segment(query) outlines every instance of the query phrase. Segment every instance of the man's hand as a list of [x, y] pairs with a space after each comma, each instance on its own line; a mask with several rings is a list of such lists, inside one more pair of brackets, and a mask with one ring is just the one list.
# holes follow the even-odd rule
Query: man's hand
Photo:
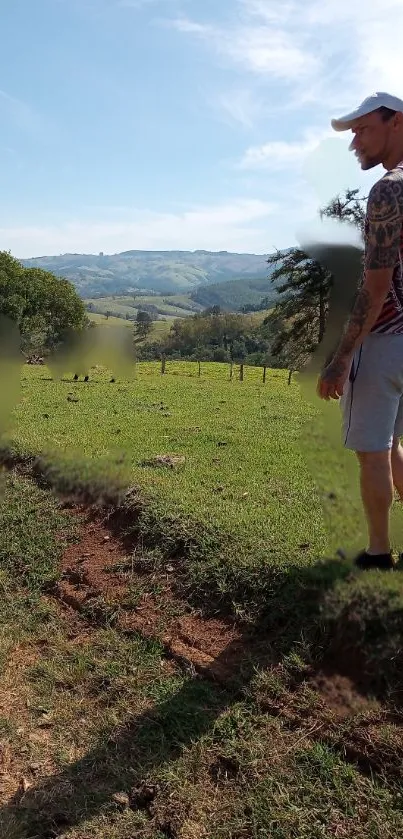
[[323, 371], [319, 379], [317, 389], [318, 396], [322, 399], [326, 400], [333, 399], [339, 399], [343, 394], [345, 385], [349, 375], [351, 366], [351, 358], [338, 358], [336, 357]]

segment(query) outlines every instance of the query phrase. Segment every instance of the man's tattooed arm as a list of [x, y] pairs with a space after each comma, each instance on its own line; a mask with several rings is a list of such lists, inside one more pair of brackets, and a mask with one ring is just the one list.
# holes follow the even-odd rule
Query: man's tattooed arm
[[346, 368], [350, 363], [354, 353], [375, 324], [381, 312], [392, 281], [393, 272], [398, 260], [403, 217], [403, 184], [401, 178], [397, 178], [393, 172], [373, 186], [368, 200], [366, 245], [364, 282], [358, 294], [343, 336], [331, 363], [326, 369], [324, 377], [331, 378], [343, 375]]
[[367, 227], [365, 261], [366, 272], [388, 269], [394, 269], [398, 260], [403, 217], [403, 181], [400, 173], [391, 172], [379, 181], [371, 190], [368, 201], [367, 214]]
[[356, 349], [363, 340], [364, 335], [368, 334], [373, 325], [376, 321], [381, 311], [387, 292], [387, 288], [382, 298], [373, 298], [368, 288], [364, 285], [358, 294], [355, 304], [342, 339], [334, 355], [333, 359], [325, 369], [323, 377], [325, 380], [336, 378], [343, 375], [353, 356]]

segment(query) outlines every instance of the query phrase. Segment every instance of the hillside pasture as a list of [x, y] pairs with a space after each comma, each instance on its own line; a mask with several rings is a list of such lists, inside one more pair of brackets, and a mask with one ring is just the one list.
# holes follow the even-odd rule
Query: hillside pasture
[[[53, 380], [45, 368], [23, 368], [21, 401], [16, 409], [7, 444], [29, 454], [46, 453], [52, 461], [81, 463], [83, 470], [109, 470], [127, 486], [137, 486], [154, 513], [155, 539], [162, 538], [166, 521], [174, 521], [179, 542], [186, 531], [192, 544], [192, 555], [203, 563], [191, 567], [201, 586], [206, 584], [210, 574], [226, 596], [233, 597], [243, 575], [253, 578], [258, 591], [257, 569], [266, 568], [268, 574], [280, 574], [291, 565], [307, 566], [336, 551], [335, 537], [343, 544], [357, 533], [358, 500], [356, 487], [350, 485], [350, 477], [342, 450], [336, 451], [316, 421], [315, 408], [303, 402], [296, 381], [288, 385], [288, 371], [269, 370], [264, 384], [261, 368], [245, 367], [245, 381], [239, 382], [239, 367], [229, 381], [229, 364], [202, 363], [200, 377], [197, 363], [168, 361], [164, 377], [159, 362], [137, 363], [130, 381], [109, 382], [110, 376], [99, 369], [92, 370], [89, 382], [73, 382], [70, 374], [61, 381]], [[312, 451], [322, 467], [323, 481], [318, 485], [312, 465]], [[175, 468], [168, 468], [157, 459], [166, 456], [175, 458]]]
[[103, 314], [110, 312], [115, 315], [136, 317], [138, 311], [143, 309], [144, 306], [154, 306], [158, 311], [159, 317], [187, 317], [202, 310], [203, 307], [192, 300], [190, 296], [185, 294], [168, 296], [160, 295], [139, 295], [134, 296], [128, 295], [93, 298], [89, 298], [84, 301], [87, 306], [91, 306], [95, 309], [97, 313]]
[[141, 363], [112, 383], [109, 372], [93, 367], [89, 382], [73, 381], [71, 373], [56, 381], [44, 366], [22, 368], [20, 398], [2, 445], [3, 474], [0, 537], [2, 609], [0, 616], [0, 743], [3, 769], [0, 773], [0, 835], [6, 839], [91, 839], [230, 839], [268, 836], [278, 839], [389, 839], [402, 833], [402, 656], [403, 574], [358, 574], [334, 549], [364, 538], [350, 460], [337, 442], [338, 407], [308, 402], [295, 377], [289, 386], [287, 371], [268, 370], [265, 385], [260, 368], [234, 368], [231, 381], [228, 365], [201, 363], [167, 362], [164, 376], [158, 363]]

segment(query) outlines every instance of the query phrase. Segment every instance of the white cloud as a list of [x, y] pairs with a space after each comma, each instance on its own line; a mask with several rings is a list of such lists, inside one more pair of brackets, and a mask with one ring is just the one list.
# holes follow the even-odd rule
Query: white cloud
[[246, 128], [252, 128], [260, 112], [261, 108], [259, 101], [252, 91], [245, 88], [239, 89], [232, 89], [217, 95], [213, 99], [210, 103], [218, 112], [223, 119], [227, 122], [234, 122], [239, 124]]
[[255, 146], [248, 148], [238, 165], [239, 169], [262, 169], [273, 170], [285, 168], [289, 169], [302, 163], [309, 153], [315, 151], [318, 147], [320, 142], [320, 138], [312, 136], [300, 141], [270, 141], [259, 146]]
[[[218, 56], [220, 67], [244, 69], [243, 102], [254, 102], [253, 116], [231, 93], [216, 97], [226, 117], [229, 113], [243, 125], [256, 128], [257, 117], [266, 115], [266, 130], [262, 141], [247, 148], [235, 167], [239, 172], [264, 173], [268, 195], [274, 195], [282, 178], [277, 221], [283, 213], [283, 222], [290, 235], [292, 220], [286, 210], [296, 174], [316, 193], [321, 204], [348, 186], [366, 189], [367, 183], [343, 144], [331, 145], [330, 118], [349, 111], [374, 90], [387, 90], [403, 97], [401, 44], [393, 34], [403, 32], [403, 1], [399, 0], [302, 0], [236, 0], [232, 5], [231, 17], [225, 28], [212, 20], [200, 23], [198, 19], [182, 18], [172, 22], [184, 35], [201, 39], [205, 46]], [[300, 201], [300, 214], [303, 210], [300, 196], [294, 195], [293, 203]], [[277, 222], [276, 229], [281, 242], [282, 234]], [[318, 132], [311, 125], [323, 126]]]
[[67, 252], [109, 252], [114, 253], [130, 249], [168, 250], [173, 249], [193, 250], [197, 249], [218, 250], [225, 249], [238, 252], [265, 252], [268, 226], [276, 208], [272, 203], [255, 199], [242, 199], [231, 203], [190, 209], [182, 213], [155, 213], [148, 211], [134, 210], [122, 220], [108, 220], [90, 223], [80, 220], [44, 226], [6, 227], [0, 228], [0, 249], [7, 249], [20, 258]]
[[201, 37], [220, 56], [260, 77], [270, 77], [289, 84], [283, 91], [284, 106], [291, 102], [293, 106], [302, 108], [319, 102], [324, 111], [339, 105], [342, 101], [351, 103], [375, 90], [389, 89], [398, 94], [402, 76], [401, 43], [393, 34], [403, 32], [403, 0], [332, 0], [300, 0], [283, 4], [280, 0], [237, 0], [230, 25], [225, 27], [186, 18], [175, 19], [171, 22], [180, 32]]
[[270, 3], [265, 0], [238, 0], [241, 10], [246, 18], [254, 16], [270, 24], [274, 23], [279, 24], [287, 21], [298, 11], [298, 4], [294, 2], [284, 2], [281, 0], [270, 0]]
[[230, 36], [223, 46], [229, 56], [252, 72], [271, 75], [277, 78], [287, 80], [300, 79], [320, 70], [320, 66], [316, 56], [307, 54], [288, 34], [284, 32], [273, 30], [269, 27], [261, 27], [249, 28], [236, 34], [233, 40]]
[[245, 69], [254, 73], [268, 75], [284, 80], [299, 79], [309, 75], [320, 69], [317, 58], [314, 54], [309, 55], [296, 41], [291, 34], [264, 24], [260, 26], [245, 25], [236, 25], [230, 29], [202, 23], [181, 16], [171, 21], [171, 25], [181, 32], [200, 36], [213, 46], [218, 54], [228, 58]]
[[398, 37], [393, 37], [393, 32], [403, 32], [403, 5], [400, 0], [357, 0], [353, 3], [348, 0], [309, 0], [306, 7], [306, 26], [316, 31], [318, 38], [326, 38], [328, 46], [325, 54], [328, 66], [335, 54], [339, 54], [339, 75], [333, 81], [330, 92], [334, 93], [337, 86], [344, 96], [344, 101], [356, 103], [357, 98], [363, 98], [375, 90], [389, 89], [398, 92], [402, 71], [401, 51]]
[[215, 38], [218, 30], [213, 26], [202, 24], [184, 17], [178, 17], [169, 22], [171, 25], [180, 32], [188, 34], [195, 34], [203, 36], [207, 38], [211, 33]]

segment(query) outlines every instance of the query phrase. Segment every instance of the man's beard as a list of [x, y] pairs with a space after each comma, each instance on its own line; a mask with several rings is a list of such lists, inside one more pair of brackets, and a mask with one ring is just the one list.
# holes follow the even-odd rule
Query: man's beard
[[378, 157], [374, 158], [364, 157], [360, 159], [361, 169], [364, 171], [368, 171], [376, 167], [382, 163], [382, 159]]

